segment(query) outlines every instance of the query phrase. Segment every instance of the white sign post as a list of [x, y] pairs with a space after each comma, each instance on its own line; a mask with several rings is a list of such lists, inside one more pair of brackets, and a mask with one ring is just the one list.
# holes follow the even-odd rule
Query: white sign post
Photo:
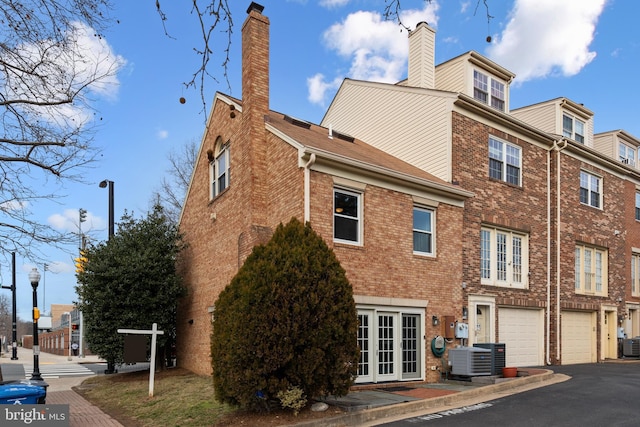
[[151, 344], [150, 368], [149, 387], [149, 397], [153, 397], [154, 387], [155, 365], [156, 347], [157, 335], [163, 335], [164, 331], [157, 330], [157, 323], [152, 323], [152, 330], [145, 330], [123, 329], [118, 329], [116, 332], [126, 334], [139, 334], [152, 335]]

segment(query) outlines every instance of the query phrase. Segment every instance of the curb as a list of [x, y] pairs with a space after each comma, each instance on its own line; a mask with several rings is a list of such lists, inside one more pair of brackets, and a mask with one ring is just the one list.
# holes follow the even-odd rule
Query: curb
[[397, 404], [354, 412], [350, 412], [343, 415], [293, 424], [297, 427], [334, 427], [357, 426], [388, 418], [409, 414], [414, 412], [427, 411], [437, 408], [455, 406], [467, 401], [477, 399], [484, 401], [496, 399], [491, 395], [508, 392], [517, 393], [519, 388], [533, 385], [538, 387], [544, 386], [544, 382], [551, 381], [555, 375], [550, 369], [542, 373], [514, 379], [484, 386], [450, 395]]

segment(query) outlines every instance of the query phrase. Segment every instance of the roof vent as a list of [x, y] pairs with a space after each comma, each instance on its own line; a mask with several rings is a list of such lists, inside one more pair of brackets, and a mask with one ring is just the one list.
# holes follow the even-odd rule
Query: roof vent
[[287, 115], [284, 115], [284, 120], [294, 125], [302, 127], [306, 129], [310, 129], [311, 127], [311, 123], [298, 119], [292, 117]]
[[353, 143], [355, 139], [355, 138], [346, 134], [338, 132], [334, 130], [332, 132], [333, 136], [346, 141], [349, 142]]

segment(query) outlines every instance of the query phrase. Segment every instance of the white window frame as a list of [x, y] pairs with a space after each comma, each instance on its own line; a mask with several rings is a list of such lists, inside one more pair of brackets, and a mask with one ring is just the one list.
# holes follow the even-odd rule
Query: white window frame
[[528, 289], [529, 263], [529, 238], [527, 234], [489, 226], [482, 226], [480, 236], [480, 270], [481, 284], [486, 285], [524, 289]]
[[[210, 187], [209, 188], [210, 199], [214, 199], [228, 188], [230, 184], [230, 150], [228, 142], [227, 144], [221, 144], [216, 147], [217, 151], [218, 151], [214, 159], [209, 162]], [[220, 165], [224, 160], [223, 167]]]
[[[363, 222], [362, 213], [362, 193], [344, 189], [344, 188], [335, 187], [333, 190], [333, 230], [334, 242], [356, 245], [362, 245], [362, 226]], [[337, 231], [336, 222], [342, 220], [355, 221], [356, 225], [356, 236], [354, 240], [342, 238], [336, 236]], [[346, 215], [341, 209], [341, 207], [336, 205], [336, 193], [348, 195], [356, 198], [357, 205], [354, 214], [356, 215]]]
[[[522, 185], [522, 151], [521, 147], [503, 141], [493, 136], [489, 136], [488, 149], [489, 177], [495, 179], [514, 185], [521, 187]], [[517, 178], [517, 182], [512, 182], [508, 179], [510, 167], [518, 169]], [[500, 176], [492, 176], [492, 162], [500, 165]]]
[[499, 111], [505, 112], [506, 108], [506, 86], [505, 82], [495, 78], [489, 74], [473, 69], [473, 98]]
[[636, 192], [635, 195], [635, 219], [636, 221], [640, 221], [640, 192]]
[[636, 149], [625, 144], [620, 141], [618, 148], [619, 154], [619, 158], [621, 162], [630, 166], [635, 167], [636, 163]]
[[580, 203], [598, 209], [602, 209], [603, 203], [603, 181], [601, 177], [585, 170], [580, 170]]
[[608, 296], [608, 251], [604, 249], [584, 244], [576, 244], [574, 255], [575, 267], [574, 271], [575, 275], [575, 294], [581, 294], [603, 296]]
[[[413, 206], [413, 253], [418, 255], [435, 256], [435, 211], [432, 209], [425, 208], [418, 206]], [[422, 251], [416, 249], [416, 236], [427, 236], [430, 243], [430, 251]], [[427, 213], [429, 214], [429, 223], [426, 228], [420, 228], [419, 224], [416, 224], [416, 212]]]
[[631, 259], [631, 295], [634, 297], [640, 297], [640, 253], [633, 251]]
[[[572, 139], [580, 143], [585, 144], [586, 139], [585, 134], [586, 123], [567, 113], [563, 113], [562, 130], [564, 136]], [[570, 123], [570, 128], [565, 126], [565, 118], [569, 119]]]

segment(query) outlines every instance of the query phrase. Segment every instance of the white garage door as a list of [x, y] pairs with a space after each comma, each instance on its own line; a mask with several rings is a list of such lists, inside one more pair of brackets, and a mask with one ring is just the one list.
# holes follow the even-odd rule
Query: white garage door
[[506, 366], [524, 367], [525, 366], [540, 366], [544, 364], [543, 353], [543, 311], [538, 309], [529, 309], [499, 308], [499, 342], [505, 343], [506, 359]]
[[595, 320], [595, 313], [581, 312], [563, 311], [561, 321], [561, 356], [563, 365], [583, 363], [592, 363], [596, 362], [596, 343]]

